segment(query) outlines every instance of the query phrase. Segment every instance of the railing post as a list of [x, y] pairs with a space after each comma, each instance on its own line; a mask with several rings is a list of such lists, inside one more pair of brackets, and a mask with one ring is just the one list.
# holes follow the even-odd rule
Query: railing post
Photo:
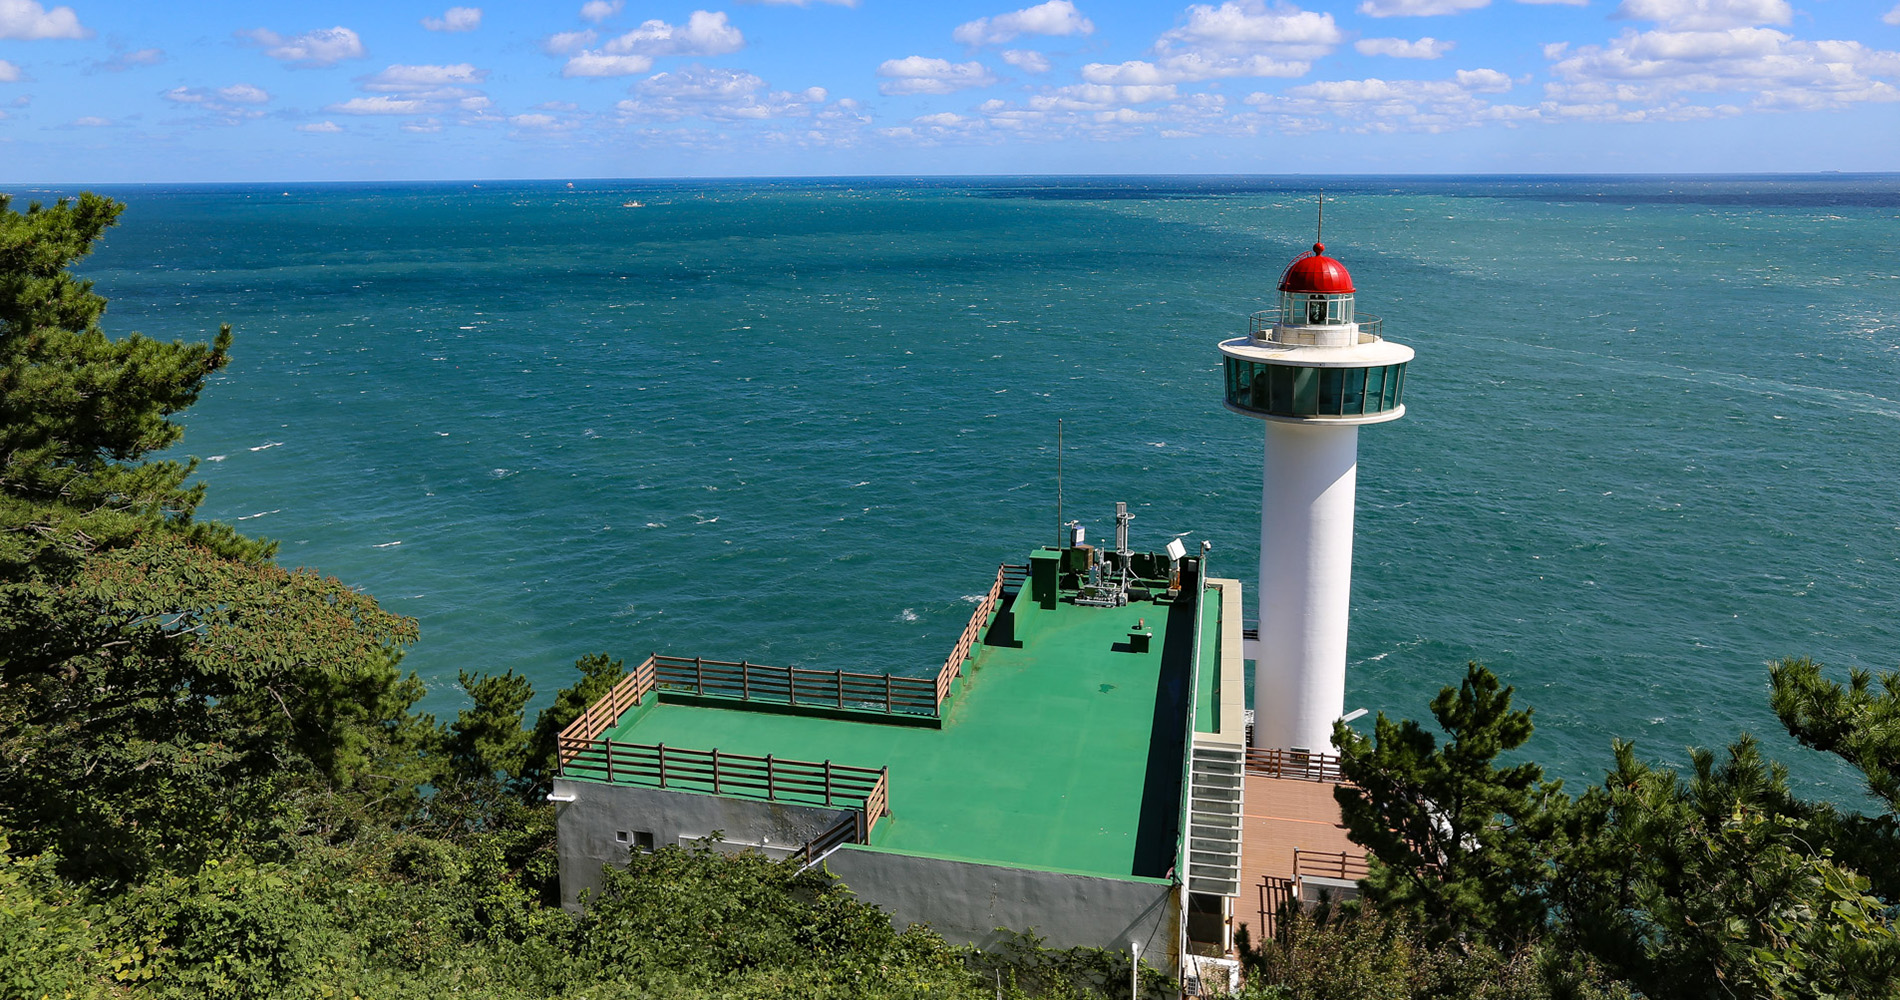
[[713, 792], [715, 795], [719, 794], [720, 787], [719, 760], [719, 751], [716, 747], [711, 750], [712, 780]]
[[696, 694], [700, 695], [704, 695], [703, 659], [699, 656], [695, 656], [696, 680]]
[[656, 744], [658, 760], [658, 775], [659, 787], [662, 789], [666, 788], [666, 770], [665, 747], [663, 743]]
[[887, 670], [885, 677], [886, 713], [890, 714], [894, 712], [892, 686], [893, 688], [892, 676]]
[[749, 669], [742, 669], [741, 673], [742, 691], [742, 700], [750, 700], [749, 687], [750, 673]]
[[796, 677], [796, 667], [787, 667], [786, 671], [788, 690], [788, 703], [795, 706], [797, 703], [795, 687]]
[[824, 783], [825, 797], [825, 802], [827, 806], [832, 805], [832, 765], [830, 759], [826, 759], [823, 763], [825, 784]]
[[837, 707], [841, 709], [844, 707], [844, 698], [842, 680], [843, 670], [839, 669], [834, 671], [835, 682], [837, 690]]
[[613, 743], [610, 738], [602, 741], [605, 747], [606, 769], [606, 780], [608, 784], [612, 784], [614, 780], [613, 753]]
[[769, 753], [765, 756], [768, 801], [775, 801], [775, 791], [774, 757]]

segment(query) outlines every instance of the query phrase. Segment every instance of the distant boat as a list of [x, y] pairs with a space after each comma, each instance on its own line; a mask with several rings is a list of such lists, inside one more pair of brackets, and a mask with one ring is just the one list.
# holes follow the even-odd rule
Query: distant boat
[[640, 208], [645, 207], [643, 202], [636, 200], [629, 200], [631, 201], [624, 202], [622, 206], [624, 208]]

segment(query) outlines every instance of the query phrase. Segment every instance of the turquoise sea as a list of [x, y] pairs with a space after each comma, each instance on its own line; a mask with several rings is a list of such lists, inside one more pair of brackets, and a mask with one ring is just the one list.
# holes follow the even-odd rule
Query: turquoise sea
[[1316, 191], [1326, 189], [1326, 243], [1357, 279], [1360, 311], [1384, 317], [1386, 336], [1416, 347], [1404, 420], [1362, 432], [1349, 705], [1412, 716], [1472, 658], [1492, 664], [1539, 713], [1532, 755], [1560, 776], [1593, 780], [1619, 736], [1664, 762], [1753, 730], [1821, 794], [1854, 798], [1852, 776], [1785, 739], [1765, 705], [1765, 661], [1788, 654], [1887, 669], [1900, 657], [1900, 175], [1815, 177], [1027, 178], [105, 188], [132, 206], [84, 271], [112, 301], [109, 328], [197, 340], [233, 323], [237, 358], [190, 413], [184, 452], [203, 458], [209, 514], [283, 542], [282, 558], [357, 583], [423, 626], [407, 663], [430, 680], [435, 711], [455, 710], [457, 671], [519, 671], [549, 696], [581, 653], [658, 651], [778, 664], [929, 673], [947, 651], [994, 567], [1055, 536], [1055, 423], [1064, 423], [1066, 514], [1103, 533], [1118, 499], [1131, 502], [1135, 542], [1156, 549], [1177, 532], [1213, 542], [1213, 572], [1254, 581], [1262, 428], [1221, 408], [1216, 341], [1239, 333], [1313, 234]]

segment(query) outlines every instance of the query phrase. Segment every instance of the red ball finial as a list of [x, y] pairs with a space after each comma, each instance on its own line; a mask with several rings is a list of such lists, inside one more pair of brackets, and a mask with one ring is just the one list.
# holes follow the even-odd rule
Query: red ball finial
[[1313, 245], [1313, 251], [1314, 255], [1323, 255], [1325, 248], [1323, 243], [1317, 242]]

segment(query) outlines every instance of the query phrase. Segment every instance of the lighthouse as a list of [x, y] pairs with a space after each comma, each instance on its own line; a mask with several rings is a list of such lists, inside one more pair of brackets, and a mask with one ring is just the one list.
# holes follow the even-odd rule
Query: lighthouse
[[1328, 752], [1333, 724], [1343, 713], [1359, 427], [1399, 419], [1405, 412], [1401, 400], [1411, 348], [1383, 339], [1379, 320], [1355, 314], [1355, 287], [1347, 269], [1318, 243], [1286, 268], [1279, 285], [1279, 307], [1253, 314], [1248, 335], [1223, 341], [1226, 408], [1265, 422], [1258, 598], [1259, 641], [1256, 657], [1253, 746], [1296, 751]]

